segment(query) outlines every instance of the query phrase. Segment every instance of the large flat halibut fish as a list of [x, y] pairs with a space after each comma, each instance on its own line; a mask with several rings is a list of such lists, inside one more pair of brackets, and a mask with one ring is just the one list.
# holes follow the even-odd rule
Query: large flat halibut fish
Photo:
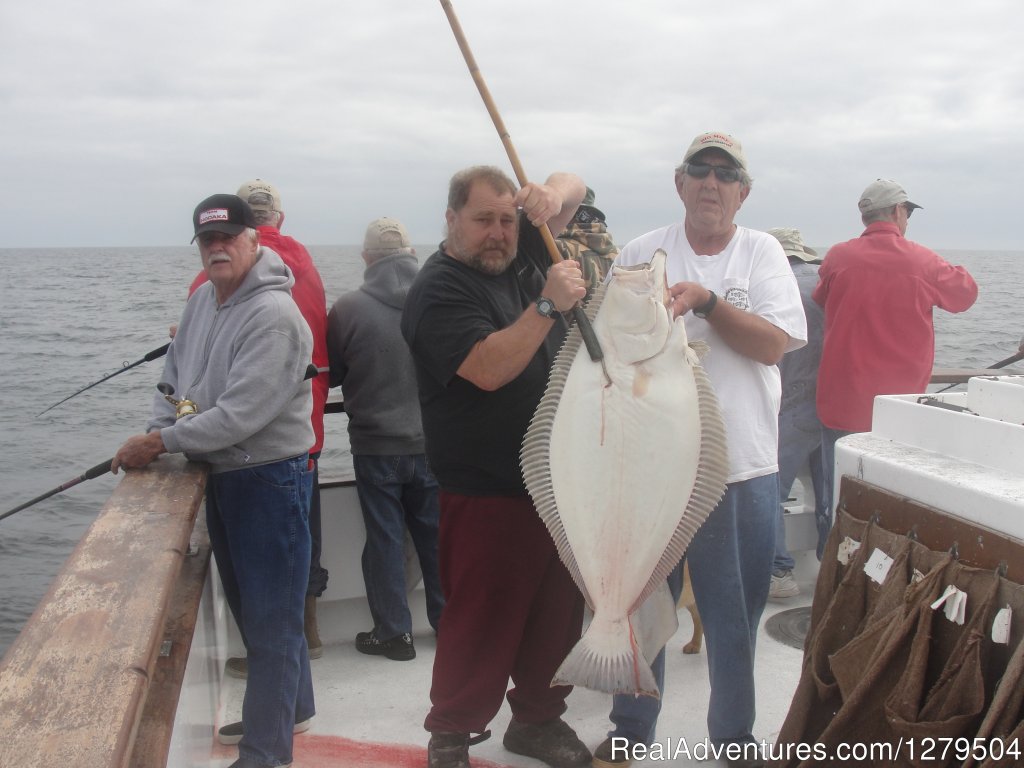
[[694, 350], [689, 347], [682, 318], [674, 320], [667, 305], [666, 254], [659, 249], [648, 264], [613, 268], [609, 282], [598, 290], [586, 308], [604, 353], [610, 384], [599, 363], [592, 362], [575, 327], [555, 360], [547, 388], [524, 439], [521, 460], [525, 484], [568, 569], [594, 614], [589, 627], [556, 673], [552, 684], [573, 684], [611, 693], [630, 692], [659, 696], [649, 663], [636, 639], [635, 612], [659, 588], [682, 557], [696, 531], [724, 494], [728, 465], [724, 427], [713, 390]]

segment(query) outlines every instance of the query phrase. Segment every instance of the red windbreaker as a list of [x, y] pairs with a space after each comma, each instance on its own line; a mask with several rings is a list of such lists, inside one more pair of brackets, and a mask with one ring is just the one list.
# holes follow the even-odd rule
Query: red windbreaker
[[979, 292], [974, 280], [964, 267], [951, 265], [934, 252], [903, 237], [893, 222], [872, 222], [860, 237], [831, 247], [824, 260], [812, 298], [825, 309], [824, 341], [818, 379], [817, 406], [819, 419], [828, 428], [857, 432], [870, 431], [873, 402], [875, 395], [925, 393], [934, 365], [934, 331], [932, 315], [934, 306], [957, 314], [972, 306]]

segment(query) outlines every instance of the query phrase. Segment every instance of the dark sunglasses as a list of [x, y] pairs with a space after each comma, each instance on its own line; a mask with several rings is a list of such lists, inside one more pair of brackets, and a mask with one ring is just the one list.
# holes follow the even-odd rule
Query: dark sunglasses
[[906, 218], [909, 220], [913, 213], [914, 208], [904, 203], [905, 204], [901, 204], [904, 209], [906, 214]]
[[705, 178], [713, 171], [717, 180], [725, 183], [729, 183], [739, 181], [742, 177], [742, 173], [739, 169], [729, 166], [724, 166], [696, 163], [686, 163], [684, 167], [684, 172], [694, 178], [701, 179]]

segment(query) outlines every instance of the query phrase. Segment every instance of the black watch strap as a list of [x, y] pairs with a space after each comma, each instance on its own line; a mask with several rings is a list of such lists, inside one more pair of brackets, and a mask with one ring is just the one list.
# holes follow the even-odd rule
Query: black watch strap
[[706, 303], [699, 307], [693, 308], [693, 314], [697, 317], [706, 320], [712, 312], [717, 304], [718, 298], [714, 292], [709, 290], [710, 298]]

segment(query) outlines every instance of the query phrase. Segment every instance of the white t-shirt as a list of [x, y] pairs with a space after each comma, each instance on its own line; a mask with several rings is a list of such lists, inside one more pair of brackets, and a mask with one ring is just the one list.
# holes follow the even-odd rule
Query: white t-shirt
[[[781, 245], [772, 235], [740, 227], [724, 250], [716, 255], [697, 255], [688, 243], [682, 222], [645, 234], [627, 243], [614, 263], [621, 265], [633, 265], [649, 261], [659, 247], [667, 253], [667, 275], [669, 285], [685, 281], [698, 283], [717, 294], [719, 299], [764, 318], [790, 335], [787, 352], [806, 345], [806, 322], [797, 283]], [[777, 422], [781, 393], [781, 377], [776, 365], [765, 365], [737, 353], [717, 334], [710, 323], [688, 312], [683, 318], [689, 341], [704, 340], [711, 349], [701, 361], [716, 391], [726, 428], [730, 467], [728, 482], [737, 482], [777, 472], [778, 426]]]

